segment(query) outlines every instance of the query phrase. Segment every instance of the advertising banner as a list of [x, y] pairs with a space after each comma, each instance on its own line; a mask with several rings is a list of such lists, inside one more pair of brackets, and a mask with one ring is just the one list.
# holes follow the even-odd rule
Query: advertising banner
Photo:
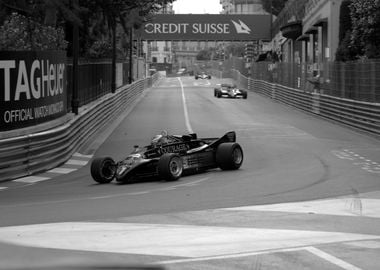
[[270, 15], [252, 15], [200, 14], [156, 14], [149, 22], [145, 23], [141, 32], [141, 38], [144, 40], [163, 40], [172, 41], [176, 40], [227, 41], [241, 41], [266, 40], [270, 40]]
[[62, 51], [0, 51], [0, 132], [32, 126], [58, 118], [66, 114], [67, 110], [66, 71], [66, 53]]

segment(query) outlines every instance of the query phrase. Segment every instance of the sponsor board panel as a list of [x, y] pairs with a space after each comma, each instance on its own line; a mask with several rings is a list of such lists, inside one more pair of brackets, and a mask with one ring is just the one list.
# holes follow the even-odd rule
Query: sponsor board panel
[[35, 125], [49, 121], [65, 115], [67, 111], [66, 69], [66, 53], [63, 51], [0, 51], [0, 131], [5, 131], [17, 129]]
[[196, 14], [156, 14], [149, 22], [145, 23], [140, 34], [143, 40], [207, 40], [234, 41], [270, 40], [270, 15], [240, 15]]

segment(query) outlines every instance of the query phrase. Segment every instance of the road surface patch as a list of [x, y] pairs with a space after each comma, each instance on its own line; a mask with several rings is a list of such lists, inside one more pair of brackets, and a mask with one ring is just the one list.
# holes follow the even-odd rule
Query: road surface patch
[[99, 252], [110, 252], [115, 253], [181, 257], [194, 258], [252, 252], [256, 252], [272, 250], [278, 252], [278, 250], [285, 249], [343, 242], [380, 239], [380, 236], [361, 234], [333, 232], [253, 228], [182, 225], [96, 222], [67, 222], [65, 223], [53, 223], [6, 227], [0, 228], [0, 241], [4, 243], [20, 245], [32, 247]]
[[380, 174], [380, 165], [379, 163], [365, 157], [359, 155], [354, 152], [347, 149], [342, 149], [344, 150], [333, 150], [332, 153], [333, 154], [337, 157], [344, 160], [348, 160], [352, 161], [352, 164], [356, 166], [360, 166], [362, 170], [372, 173]]
[[369, 249], [380, 249], [380, 241], [362, 241], [358, 242], [352, 242], [344, 243], [347, 245], [357, 247]]
[[284, 212], [292, 213], [315, 214], [324, 215], [347, 216], [359, 216], [375, 218], [380, 218], [380, 199], [360, 198], [354, 196], [352, 197], [345, 197], [341, 198], [311, 201], [287, 203], [264, 205], [259, 205], [239, 207], [229, 208], [225, 208], [222, 210], [233, 211], [249, 211]]

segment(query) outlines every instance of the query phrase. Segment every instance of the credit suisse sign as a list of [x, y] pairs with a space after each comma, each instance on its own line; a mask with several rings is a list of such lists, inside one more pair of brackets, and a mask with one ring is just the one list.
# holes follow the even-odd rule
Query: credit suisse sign
[[141, 33], [141, 39], [146, 40], [197, 40], [236, 41], [270, 40], [270, 15], [228, 15], [206, 14], [157, 14], [148, 22], [143, 25]]

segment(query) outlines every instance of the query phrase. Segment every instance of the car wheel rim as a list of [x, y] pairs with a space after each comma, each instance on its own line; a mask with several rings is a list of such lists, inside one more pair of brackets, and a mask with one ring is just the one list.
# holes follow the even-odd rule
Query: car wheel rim
[[102, 174], [104, 178], [108, 179], [112, 179], [114, 175], [115, 170], [114, 168], [114, 164], [110, 161], [106, 161], [103, 163], [102, 170]]
[[182, 164], [180, 159], [178, 158], [173, 158], [170, 162], [169, 166], [171, 174], [176, 177], [180, 176], [182, 172]]
[[242, 152], [240, 148], [236, 147], [233, 151], [232, 156], [233, 154], [233, 160], [235, 164], [240, 164], [242, 161], [243, 160], [243, 156]]

